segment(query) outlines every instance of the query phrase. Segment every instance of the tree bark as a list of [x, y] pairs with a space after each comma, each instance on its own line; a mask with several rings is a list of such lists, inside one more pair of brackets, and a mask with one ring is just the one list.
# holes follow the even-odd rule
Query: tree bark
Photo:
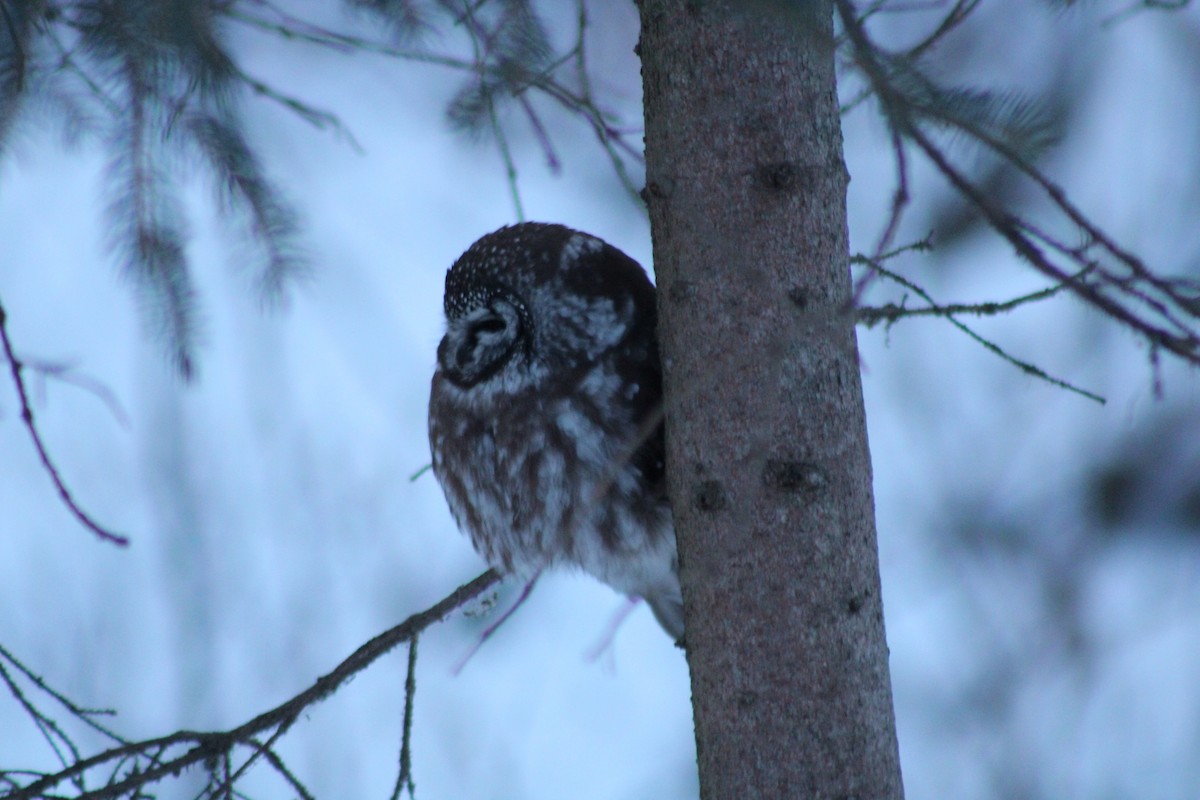
[[882, 611], [869, 457], [851, 298], [845, 204], [847, 173], [843, 162], [829, 0], [795, 3], [641, 0], [641, 52], [645, 95], [647, 186], [657, 276], [666, 401], [668, 473], [680, 553], [702, 798], [897, 798], [903, 797]]

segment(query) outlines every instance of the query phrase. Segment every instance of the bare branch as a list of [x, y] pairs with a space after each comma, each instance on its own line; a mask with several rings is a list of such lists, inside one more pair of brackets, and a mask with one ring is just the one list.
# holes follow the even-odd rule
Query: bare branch
[[42, 464], [55, 486], [63, 502], [80, 523], [97, 535], [100, 539], [122, 546], [128, 545], [129, 541], [127, 537], [115, 533], [100, 525], [78, 505], [51, 459], [37, 428], [22, 374], [23, 365], [16, 356], [9, 338], [6, 325], [7, 317], [2, 304], [0, 304], [0, 341], [3, 347], [3, 353], [8, 362], [11, 376], [18, 395], [21, 408], [21, 417], [29, 433]]
[[[311, 686], [285, 702], [234, 728], [217, 732], [178, 731], [167, 736], [123, 744], [87, 758], [77, 760], [66, 768], [0, 795], [0, 800], [33, 800], [46, 796], [49, 791], [92, 770], [106, 766], [115, 767], [131, 760], [131, 765], [113, 773], [115, 778], [101, 788], [79, 793], [79, 800], [97, 800], [130, 794], [197, 764], [215, 764], [236, 746], [243, 745], [254, 749], [251, 758], [217, 787], [214, 797], [229, 789], [250, 763], [261, 754], [270, 763], [273, 745], [307, 709], [333, 694], [351, 678], [400, 644], [413, 638], [498, 582], [501, 577], [495, 570], [488, 570], [427, 609], [412, 616], [364, 644]], [[167, 759], [166, 753], [183, 747], [183, 752]], [[260, 742], [257, 737], [270, 731], [266, 742]]]

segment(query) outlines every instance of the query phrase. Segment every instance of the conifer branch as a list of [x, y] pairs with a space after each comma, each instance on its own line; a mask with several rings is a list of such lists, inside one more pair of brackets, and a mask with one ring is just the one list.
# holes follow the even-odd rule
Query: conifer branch
[[997, 344], [983, 336], [956, 318], [956, 314], [972, 313], [984, 316], [998, 314], [1024, 304], [1048, 297], [1064, 288], [1065, 284], [998, 304], [990, 304], [949, 306], [940, 305], [921, 287], [900, 275], [886, 268], [879, 262], [860, 256], [854, 256], [851, 262], [865, 264], [880, 274], [912, 291], [929, 305], [926, 309], [911, 310], [890, 305], [880, 308], [866, 308], [858, 310], [860, 320], [869, 326], [881, 321], [891, 324], [901, 317], [923, 314], [942, 317], [983, 347], [1019, 369], [1026, 374], [1103, 405], [1106, 401], [1102, 396], [1050, 375], [1042, 369], [1009, 353]]
[[[1138, 257], [1118, 244], [1068, 199], [1065, 191], [1034, 166], [1027, 155], [995, 131], [1007, 127], [1003, 114], [1011, 112], [1017, 130], [1027, 126], [1031, 142], [1039, 137], [1028, 106], [1016, 100], [979, 106], [979, 112], [962, 113], [952, 107], [955, 102], [975, 102], [964, 92], [942, 92], [905, 60], [898, 61], [879, 48], [869, 37], [850, 0], [834, 0], [837, 12], [852, 50], [853, 62], [863, 75], [892, 129], [917, 146], [935, 168], [988, 222], [1022, 259], [1055, 282], [1146, 339], [1152, 347], [1163, 349], [1192, 364], [1200, 365], [1200, 315], [1194, 286], [1157, 275]], [[999, 206], [955, 165], [925, 130], [923, 121], [954, 127], [985, 145], [1034, 183], [1072, 225], [1076, 226], [1123, 274], [1085, 250], [1050, 246], [1068, 264], [1062, 265], [1043, 246], [1047, 239], [1033, 232], [1032, 224]], [[1086, 273], [1088, 281], [1074, 277]]]

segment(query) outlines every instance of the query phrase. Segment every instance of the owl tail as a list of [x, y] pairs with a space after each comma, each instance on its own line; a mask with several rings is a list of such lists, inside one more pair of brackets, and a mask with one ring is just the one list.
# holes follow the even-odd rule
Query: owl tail
[[648, 595], [644, 597], [654, 614], [657, 620], [667, 633], [674, 639], [677, 646], [683, 648], [684, 626], [684, 620], [682, 598], [677, 592], [660, 592], [654, 595]]

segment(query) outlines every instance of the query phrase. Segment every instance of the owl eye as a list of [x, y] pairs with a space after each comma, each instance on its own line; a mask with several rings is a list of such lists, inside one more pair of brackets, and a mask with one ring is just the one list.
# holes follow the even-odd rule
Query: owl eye
[[490, 377], [509, 359], [522, 332], [521, 319], [517, 307], [505, 301], [494, 301], [491, 305], [479, 308], [452, 323], [439, 350], [439, 358], [448, 377], [459, 385], [470, 386]]
[[506, 327], [505, 321], [498, 318], [487, 318], [477, 323], [471, 331], [476, 334], [489, 333], [493, 333], [501, 331]]
[[467, 371], [474, 365], [485, 364], [504, 355], [513, 337], [506, 336], [508, 325], [504, 319], [497, 317], [487, 317], [471, 324], [468, 328], [465, 336], [457, 349], [456, 359], [460, 370]]

